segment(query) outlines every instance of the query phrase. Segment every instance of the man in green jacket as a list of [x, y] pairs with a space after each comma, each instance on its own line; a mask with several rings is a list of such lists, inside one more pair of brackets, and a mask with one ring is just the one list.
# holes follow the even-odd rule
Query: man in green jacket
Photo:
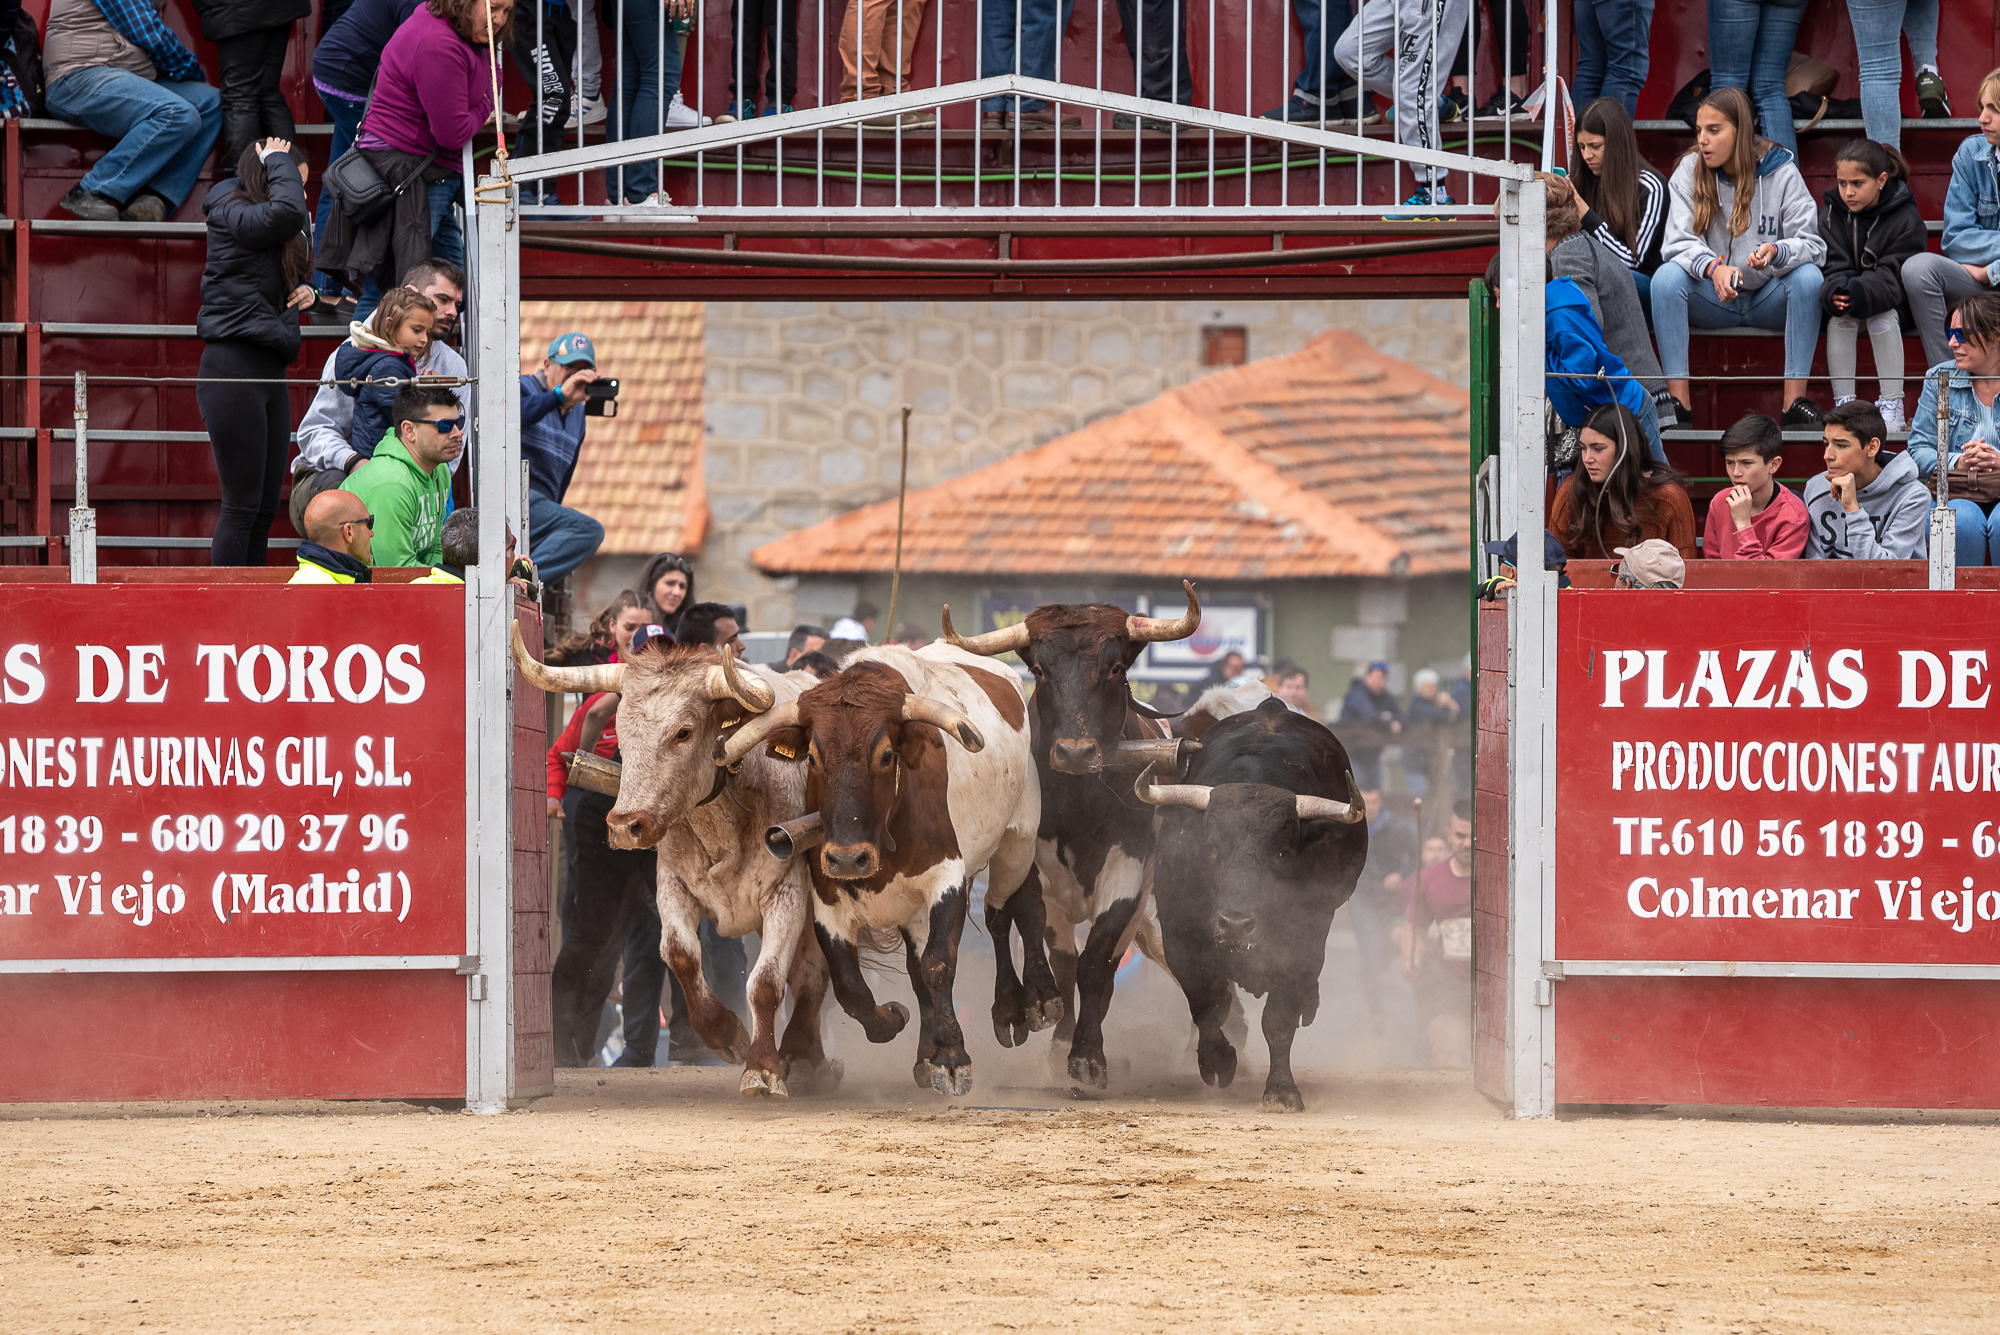
[[464, 450], [465, 410], [450, 390], [436, 385], [409, 384], [400, 389], [391, 407], [395, 429], [380, 442], [371, 461], [348, 478], [345, 488], [360, 497], [376, 517], [373, 554], [374, 566], [434, 566], [441, 561], [442, 530], [449, 506], [451, 482], [450, 462]]

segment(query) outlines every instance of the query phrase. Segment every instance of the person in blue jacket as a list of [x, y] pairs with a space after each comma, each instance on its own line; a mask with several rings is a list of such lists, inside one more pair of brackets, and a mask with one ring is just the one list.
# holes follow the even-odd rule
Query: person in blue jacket
[[418, 376], [417, 365], [426, 355], [435, 326], [436, 306], [432, 299], [404, 286], [391, 291], [376, 307], [367, 323], [351, 322], [349, 340], [336, 351], [333, 375], [342, 392], [356, 400], [349, 432], [349, 446], [355, 453], [371, 459], [379, 442], [395, 427], [392, 404], [399, 390]]
[[1565, 424], [1580, 426], [1594, 410], [1615, 401], [1630, 410], [1644, 429], [1654, 459], [1666, 462], [1657, 416], [1650, 397], [1615, 353], [1611, 352], [1584, 293], [1571, 278], [1549, 280], [1545, 288], [1545, 338], [1548, 399]]
[[604, 537], [604, 528], [595, 518], [561, 505], [575, 470], [585, 436], [587, 386], [598, 378], [594, 345], [585, 334], [571, 331], [553, 340], [539, 371], [521, 376], [521, 448], [530, 470], [530, 553], [545, 585], [553, 585], [594, 554]]

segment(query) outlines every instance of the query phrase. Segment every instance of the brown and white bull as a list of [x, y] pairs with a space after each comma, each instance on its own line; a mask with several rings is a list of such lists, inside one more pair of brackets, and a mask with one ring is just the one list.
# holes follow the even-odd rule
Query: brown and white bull
[[[988, 899], [1039, 920], [1034, 845], [1041, 810], [1022, 695], [1013, 675], [949, 645], [933, 644], [917, 652], [893, 645], [860, 651], [845, 660], [841, 673], [745, 724], [726, 739], [717, 759], [724, 766], [748, 765], [764, 755], [804, 764], [804, 808], [821, 816], [826, 840], [810, 859], [815, 933], [830, 968], [835, 995], [872, 1042], [889, 1042], [908, 1024], [908, 1010], [896, 1002], [878, 1006], [861, 969], [859, 947], [868, 933], [890, 928], [901, 935], [921, 1016], [915, 1082], [953, 1096], [971, 1089], [971, 1065], [951, 995], [971, 882], [985, 868]], [[1044, 1029], [1059, 1019], [1060, 1007], [1045, 957], [1030, 958], [1021, 1024]]]
[[[744, 1067], [740, 1091], [748, 1097], [824, 1092], [838, 1085], [841, 1067], [824, 1056], [819, 1015], [828, 980], [824, 958], [809, 932], [809, 890], [802, 859], [775, 860], [765, 849], [765, 829], [803, 815], [805, 784], [795, 765], [753, 756], [731, 777], [726, 794], [710, 758], [723, 735], [770, 710], [796, 702], [803, 684], [765, 668], [737, 666], [732, 651], [705, 646], [646, 647], [627, 663], [577, 668], [548, 668], [527, 655], [517, 627], [512, 644], [516, 661], [529, 681], [547, 691], [615, 691], [621, 695], [617, 714], [622, 762], [617, 803], [606, 820], [614, 848], [656, 848], [662, 955], [683, 988], [693, 1025], [709, 1049]], [[749, 973], [747, 995], [752, 1021], [750, 1033], [706, 984], [697, 927], [706, 914], [724, 936], [760, 935], [760, 952]], [[780, 1045], [776, 1037], [776, 1012], [788, 981], [796, 1004]]]
[[[1067, 1072], [1078, 1084], [1103, 1088], [1109, 1081], [1102, 1027], [1111, 1001], [1117, 962], [1135, 937], [1148, 955], [1165, 968], [1164, 952], [1147, 902], [1154, 842], [1154, 815], [1124, 792], [1130, 780], [1108, 780], [1104, 772], [1122, 742], [1162, 740], [1169, 730], [1132, 700], [1126, 674], [1148, 643], [1185, 639], [1198, 629], [1202, 614], [1191, 583], [1184, 581], [1187, 611], [1173, 620], [1137, 616], [1109, 603], [1037, 606], [1021, 623], [974, 637], [956, 635], [947, 605], [942, 616], [945, 641], [982, 657], [1015, 651], [1034, 674], [1032, 746], [1043, 798], [1036, 857], [1046, 910], [1051, 965], [1066, 1008], [1054, 1040], [1071, 1042]], [[988, 900], [987, 917], [1005, 978], [1011, 974], [1010, 915]], [[1027, 1034], [1002, 1027], [996, 1001], [996, 1035], [1005, 1047], [1025, 1040]], [[1080, 952], [1075, 938], [1078, 925], [1089, 929]]]

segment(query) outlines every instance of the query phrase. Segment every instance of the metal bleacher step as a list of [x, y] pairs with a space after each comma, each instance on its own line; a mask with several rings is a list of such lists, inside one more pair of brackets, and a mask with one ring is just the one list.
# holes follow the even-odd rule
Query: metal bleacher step
[[[101, 338], [197, 338], [196, 326], [192, 324], [129, 324], [107, 323], [41, 322], [40, 328], [44, 338], [90, 337]], [[345, 339], [349, 332], [345, 326], [325, 325], [306, 325], [301, 327], [302, 336], [311, 339]], [[26, 332], [26, 326], [18, 322], [0, 322], [0, 335], [20, 335]]]
[[[1661, 430], [1661, 440], [1666, 443], [1713, 444], [1719, 442], [1725, 433], [1721, 430], [1674, 427]], [[1788, 443], [1817, 443], [1823, 441], [1823, 433], [1807, 429], [1793, 428], [1782, 430], [1783, 439]], [[1907, 430], [1888, 432], [1887, 443], [1896, 444], [1907, 441], [1908, 434]]]

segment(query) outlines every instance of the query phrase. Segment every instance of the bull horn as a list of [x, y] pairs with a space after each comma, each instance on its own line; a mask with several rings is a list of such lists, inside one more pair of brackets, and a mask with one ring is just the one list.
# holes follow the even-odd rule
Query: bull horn
[[1210, 786], [1181, 784], [1167, 785], [1153, 785], [1151, 781], [1153, 766], [1149, 764], [1135, 783], [1135, 794], [1142, 802], [1157, 806], [1178, 806], [1206, 812], [1212, 790]]
[[1319, 819], [1332, 820], [1348, 824], [1363, 823], [1367, 816], [1365, 805], [1350, 770], [1347, 775], [1350, 800], [1345, 802], [1305, 795], [1296, 795], [1296, 816], [1301, 821]]
[[733, 769], [772, 733], [782, 728], [797, 724], [799, 717], [799, 701], [791, 700], [746, 721], [718, 741], [715, 758], [718, 765]]
[[948, 604], [942, 609], [942, 629], [944, 641], [957, 648], [983, 656], [994, 656], [1007, 652], [1024, 650], [1031, 641], [1026, 621], [972, 637], [961, 636], [955, 631]]
[[1182, 618], [1167, 620], [1128, 615], [1127, 638], [1137, 642], [1156, 642], [1182, 640], [1194, 634], [1201, 623], [1201, 608], [1190, 581], [1183, 580], [1188, 607]]
[[926, 723], [954, 736], [967, 751], [976, 753], [984, 749], [983, 738], [965, 715], [936, 700], [925, 697], [911, 695], [904, 698], [903, 717], [906, 721]]
[[549, 693], [578, 692], [585, 693], [621, 691], [624, 664], [606, 664], [577, 667], [549, 667], [531, 656], [526, 650], [519, 623], [514, 622], [511, 632], [511, 646], [514, 659], [520, 671], [532, 685]]
[[766, 682], [752, 674], [739, 670], [732, 647], [722, 646], [720, 666], [709, 669], [707, 680], [707, 692], [711, 700], [732, 699], [750, 713], [766, 713], [776, 702], [775, 690]]

